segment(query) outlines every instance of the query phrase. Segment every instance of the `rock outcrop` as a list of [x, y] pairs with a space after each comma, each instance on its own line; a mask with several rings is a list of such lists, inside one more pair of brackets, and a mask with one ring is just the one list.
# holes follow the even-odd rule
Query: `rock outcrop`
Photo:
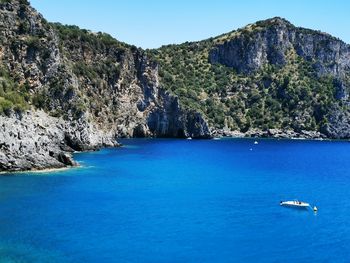
[[322, 132], [327, 135], [327, 137], [334, 139], [339, 139], [350, 138], [350, 111], [348, 110], [339, 109], [338, 107], [334, 107], [331, 112], [329, 116], [328, 122], [322, 127]]
[[327, 34], [316, 31], [296, 27], [284, 19], [278, 17], [258, 22], [239, 31], [236, 34], [232, 39], [216, 46], [211, 51], [209, 57], [210, 62], [223, 64], [229, 67], [232, 67], [240, 73], [251, 74], [267, 64], [279, 66], [285, 65], [288, 60], [287, 55], [287, 51], [294, 49], [297, 55], [308, 61], [312, 61], [314, 67], [320, 75], [330, 74], [339, 77], [344, 77], [345, 73], [350, 71], [350, 46], [339, 40]]
[[81, 119], [76, 121], [69, 122], [62, 119], [49, 116], [43, 111], [32, 112], [28, 111], [19, 116], [14, 115], [9, 117], [0, 116], [0, 171], [39, 170], [49, 168], [59, 168], [67, 166], [75, 166], [76, 162], [71, 158], [71, 153], [75, 151], [95, 150], [101, 147], [106, 147], [119, 146], [114, 137], [116, 134], [104, 133], [93, 125]]
[[233, 131], [226, 129], [218, 129], [212, 131], [212, 135], [219, 138], [222, 137], [226, 137], [241, 138], [245, 137], [250, 138], [261, 138], [294, 139], [311, 139], [320, 140], [325, 139], [328, 137], [320, 132], [314, 131], [310, 131], [302, 130], [298, 132], [291, 130], [271, 129], [265, 130], [253, 129], [246, 132]]

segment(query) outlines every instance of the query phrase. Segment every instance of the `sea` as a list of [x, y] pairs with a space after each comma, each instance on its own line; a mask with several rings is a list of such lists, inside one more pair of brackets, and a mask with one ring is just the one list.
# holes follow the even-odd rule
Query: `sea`
[[[120, 148], [109, 148], [94, 152], [78, 153], [74, 157], [80, 163], [80, 167], [55, 172], [19, 173], [0, 176], [0, 263], [55, 262], [191, 262], [195, 263], [228, 262], [248, 263], [265, 262], [350, 262], [350, 143], [345, 141], [327, 141], [251, 139], [190, 140], [172, 139], [124, 139]], [[319, 210], [280, 207], [280, 201], [301, 199]]]

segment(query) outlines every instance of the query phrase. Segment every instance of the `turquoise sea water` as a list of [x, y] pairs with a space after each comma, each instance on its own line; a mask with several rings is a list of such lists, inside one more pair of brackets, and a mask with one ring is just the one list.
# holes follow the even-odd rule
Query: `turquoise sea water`
[[[84, 153], [74, 156], [84, 167], [53, 173], [31, 173], [0, 177], [0, 262], [288, 262], [350, 262], [350, 144], [346, 142], [271, 140], [259, 140], [258, 146], [248, 139], [212, 140], [200, 140], [141, 139], [123, 141], [125, 147], [117, 149], [105, 149], [98, 152]], [[319, 210], [317, 214], [311, 211], [279, 207], [279, 201], [297, 198], [318, 206]]]

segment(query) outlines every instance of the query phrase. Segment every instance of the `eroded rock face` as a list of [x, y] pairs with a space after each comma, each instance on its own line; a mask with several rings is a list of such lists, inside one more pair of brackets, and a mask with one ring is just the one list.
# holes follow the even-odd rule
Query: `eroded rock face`
[[59, 39], [53, 28], [51, 28], [45, 19], [24, 1], [15, 0], [3, 3], [0, 3], [0, 60], [5, 68], [16, 74], [16, 80], [20, 83], [27, 82], [29, 86], [33, 88], [33, 91], [42, 87], [50, 82], [57, 74], [59, 70], [59, 66], [62, 65], [62, 57], [59, 48]]
[[177, 98], [172, 96], [168, 94], [169, 97], [166, 99], [166, 103], [163, 109], [156, 109], [152, 111], [148, 118], [148, 126], [151, 133], [158, 137], [174, 137], [185, 138], [189, 137], [194, 138], [210, 138], [211, 134], [207, 122], [203, 119], [202, 115], [194, 111], [186, 111], [182, 110], [180, 106]]
[[331, 112], [329, 116], [328, 121], [322, 128], [322, 132], [327, 135], [327, 137], [335, 139], [339, 139], [350, 138], [350, 112], [349, 110], [339, 109], [338, 107], [334, 107]]
[[77, 165], [71, 156], [72, 151], [93, 150], [101, 147], [118, 146], [114, 133], [105, 133], [98, 129], [93, 125], [83, 120], [75, 121], [66, 121], [60, 118], [51, 117], [42, 111], [31, 112], [29, 111], [20, 116], [13, 115], [9, 117], [0, 116], [0, 171], [14, 171], [51, 168], [58, 168]]
[[177, 97], [159, 87], [158, 72], [158, 65], [150, 62], [142, 56], [138, 61], [138, 74], [143, 93], [142, 100], [139, 100], [137, 105], [140, 111], [146, 114], [146, 122], [142, 124], [142, 133], [139, 128], [135, 130], [138, 136], [141, 134], [150, 134], [155, 137], [178, 137], [183, 138], [187, 137], [200, 138], [209, 138], [211, 135], [207, 124], [202, 115], [197, 112], [190, 110], [186, 110], [182, 108]]
[[235, 37], [217, 46], [211, 50], [209, 57], [210, 63], [219, 63], [236, 69], [238, 73], [242, 73], [249, 74], [268, 64], [279, 66], [283, 66], [287, 59], [287, 51], [293, 49], [300, 56], [308, 61], [317, 61], [313, 65], [320, 75], [331, 74], [338, 77], [343, 77], [345, 72], [350, 70], [350, 46], [339, 40], [327, 34], [311, 30], [295, 27], [287, 21], [281, 18], [274, 18], [269, 20], [259, 22], [255, 24], [255, 28], [250, 29], [249, 26], [243, 33], [237, 33]]

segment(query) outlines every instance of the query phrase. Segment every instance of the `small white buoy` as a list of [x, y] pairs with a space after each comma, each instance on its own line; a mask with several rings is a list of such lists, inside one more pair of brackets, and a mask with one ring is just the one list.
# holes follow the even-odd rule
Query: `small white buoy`
[[254, 144], [258, 144], [258, 141], [255, 141]]
[[315, 212], [319, 211], [318, 210], [318, 209], [315, 205], [313, 208], [314, 213]]

